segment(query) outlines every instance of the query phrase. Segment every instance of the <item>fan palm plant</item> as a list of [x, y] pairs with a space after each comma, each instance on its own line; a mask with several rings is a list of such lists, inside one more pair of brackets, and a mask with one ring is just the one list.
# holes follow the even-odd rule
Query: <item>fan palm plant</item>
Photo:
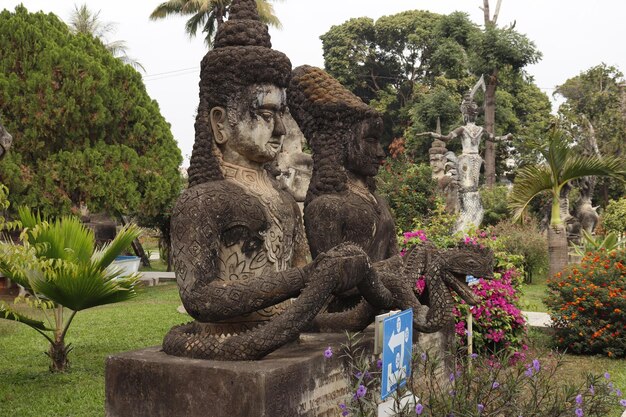
[[514, 220], [520, 220], [525, 209], [535, 197], [545, 192], [550, 193], [552, 199], [550, 228], [548, 228], [549, 266], [550, 277], [559, 272], [568, 264], [568, 251], [565, 227], [562, 217], [559, 197], [562, 189], [571, 181], [586, 176], [606, 176], [618, 178], [622, 180], [626, 179], [626, 173], [623, 162], [619, 159], [614, 157], [601, 157], [594, 155], [587, 156], [571, 148], [567, 143], [561, 130], [555, 127], [548, 134], [547, 148], [540, 150], [545, 162], [538, 165], [531, 165], [521, 168], [516, 175], [514, 185], [509, 197], [509, 205], [513, 212]]
[[[186, 31], [190, 37], [194, 37], [199, 29], [206, 34], [205, 38], [205, 42], [208, 47], [212, 48], [213, 39], [217, 29], [227, 16], [231, 2], [231, 0], [168, 0], [158, 6], [150, 15], [150, 19], [153, 20], [164, 18], [170, 15], [191, 15], [185, 26]], [[282, 27], [279, 19], [275, 16], [273, 7], [268, 0], [256, 0], [258, 10], [261, 21], [271, 26], [278, 28]]]
[[76, 218], [69, 215], [50, 222], [26, 208], [20, 208], [17, 214], [23, 228], [20, 246], [11, 242], [0, 242], [0, 272], [26, 289], [32, 296], [21, 300], [43, 312], [43, 320], [31, 318], [5, 304], [0, 304], [0, 318], [22, 322], [35, 330], [48, 340], [50, 346], [47, 353], [51, 360], [50, 371], [65, 371], [69, 365], [68, 354], [71, 350], [71, 344], [65, 345], [66, 334], [77, 312], [93, 307], [127, 300], [135, 296], [136, 275], [119, 277], [119, 269], [110, 266], [117, 256], [125, 250], [140, 233], [138, 226], [130, 225], [121, 230], [113, 241], [96, 250], [94, 233]]

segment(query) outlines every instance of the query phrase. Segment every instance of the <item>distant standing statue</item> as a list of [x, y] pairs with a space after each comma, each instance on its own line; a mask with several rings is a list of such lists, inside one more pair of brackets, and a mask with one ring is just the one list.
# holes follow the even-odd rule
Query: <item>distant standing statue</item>
[[8, 151], [12, 144], [12, 137], [5, 129], [1, 123], [0, 124], [0, 159], [1, 159], [5, 156], [7, 151]]
[[434, 132], [425, 132], [434, 139], [446, 142], [460, 137], [462, 148], [462, 154], [457, 157], [456, 172], [459, 194], [459, 219], [456, 226], [456, 231], [466, 231], [473, 225], [477, 227], [481, 224], [484, 214], [479, 192], [479, 184], [480, 170], [483, 160], [479, 153], [480, 142], [483, 137], [489, 141], [510, 140], [511, 134], [499, 137], [487, 132], [483, 127], [475, 124], [478, 113], [478, 107], [473, 97], [479, 86], [485, 86], [482, 77], [469, 94], [464, 97], [460, 107], [465, 124], [453, 130], [447, 135]]
[[207, 53], [201, 64], [200, 85], [200, 101], [195, 125], [196, 137], [189, 170], [189, 187], [178, 200], [173, 211], [171, 228], [174, 264], [180, 295], [185, 308], [196, 321], [170, 329], [164, 339], [163, 350], [168, 354], [196, 358], [226, 360], [248, 360], [259, 359], [283, 345], [298, 338], [300, 332], [310, 327], [314, 318], [333, 295], [353, 287], [369, 275], [370, 263], [362, 249], [350, 244], [329, 248], [310, 264], [306, 264], [306, 241], [299, 209], [293, 197], [281, 188], [272, 176], [264, 169], [264, 165], [273, 162], [281, 150], [285, 134], [286, 89], [291, 75], [291, 63], [285, 55], [272, 49], [266, 25], [260, 22], [254, 0], [233, 0], [230, 10], [230, 19], [219, 27], [215, 40], [215, 48]]

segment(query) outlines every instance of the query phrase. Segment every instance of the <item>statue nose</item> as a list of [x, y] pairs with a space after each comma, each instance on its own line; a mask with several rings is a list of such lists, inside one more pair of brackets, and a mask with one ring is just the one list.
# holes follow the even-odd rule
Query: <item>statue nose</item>
[[273, 135], [276, 136], [283, 136], [287, 134], [285, 125], [283, 121], [283, 116], [279, 114], [276, 114], [274, 118], [274, 126]]

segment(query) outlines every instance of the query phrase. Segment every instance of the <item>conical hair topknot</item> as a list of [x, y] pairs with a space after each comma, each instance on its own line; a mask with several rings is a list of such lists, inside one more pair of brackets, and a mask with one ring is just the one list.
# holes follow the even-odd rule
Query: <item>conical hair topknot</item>
[[260, 21], [255, 0], [233, 0], [229, 10], [229, 19], [220, 26], [217, 31], [214, 44], [216, 49], [231, 46], [259, 46], [267, 48], [271, 48], [271, 41], [267, 26]]
[[304, 130], [312, 119], [347, 122], [360, 121], [367, 118], [380, 117], [379, 113], [367, 105], [358, 97], [344, 87], [335, 79], [323, 70], [311, 66], [305, 65], [296, 68], [292, 73], [292, 77], [288, 91], [288, 97], [290, 110], [294, 118], [302, 126], [305, 136], [309, 137]]

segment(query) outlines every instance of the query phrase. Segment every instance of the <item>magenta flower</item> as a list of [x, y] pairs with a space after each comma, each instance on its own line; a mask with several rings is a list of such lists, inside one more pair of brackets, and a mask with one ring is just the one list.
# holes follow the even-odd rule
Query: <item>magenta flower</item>
[[324, 352], [324, 357], [327, 359], [331, 358], [333, 355], [332, 347], [330, 346], [328, 346], [326, 350]]

